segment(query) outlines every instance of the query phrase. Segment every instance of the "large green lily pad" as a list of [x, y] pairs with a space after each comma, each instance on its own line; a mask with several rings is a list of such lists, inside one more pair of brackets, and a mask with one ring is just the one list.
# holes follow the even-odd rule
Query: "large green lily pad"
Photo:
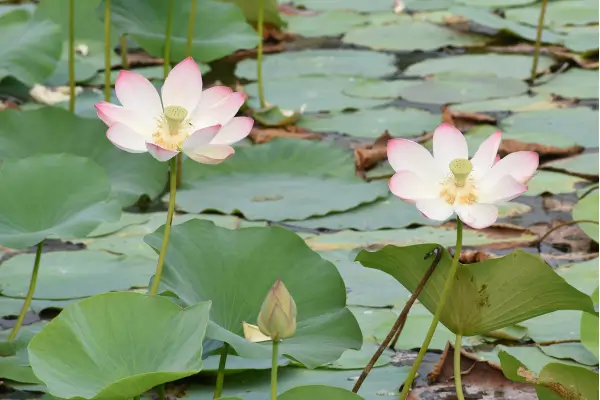
[[452, 110], [471, 112], [483, 112], [506, 111], [521, 112], [541, 110], [554, 109], [558, 108], [558, 104], [552, 102], [552, 100], [549, 96], [537, 95], [534, 96], [524, 95], [519, 96], [482, 101], [475, 101], [458, 104], [451, 106]]
[[391, 11], [391, 5], [384, 2], [366, 2], [363, 0], [293, 0], [292, 3], [297, 6], [302, 6], [309, 9], [322, 11], [327, 10], [350, 10], [362, 12], [374, 12]]
[[580, 145], [586, 147], [598, 147], [599, 128], [598, 125], [598, 111], [582, 107], [570, 108], [552, 110], [543, 110], [517, 114], [504, 119], [500, 121], [500, 128], [507, 133], [543, 133], [550, 139], [556, 135], [570, 138], [575, 141]]
[[20, 159], [4, 159], [0, 167], [0, 185], [3, 189], [0, 193], [0, 244], [6, 247], [21, 249], [34, 245], [50, 236], [66, 239], [85, 235], [93, 230], [103, 221], [113, 221], [119, 218], [120, 206], [116, 201], [110, 199], [110, 183], [102, 168], [89, 159], [67, 154], [38, 155]]
[[[266, 80], [264, 84], [265, 95], [267, 102], [274, 104], [283, 109], [295, 110], [305, 106], [305, 111], [311, 112], [343, 110], [349, 108], [366, 108], [384, 104], [385, 100], [366, 99], [353, 97], [344, 94], [345, 90], [363, 81], [359, 78], [340, 76], [301, 76], [301, 77]], [[257, 96], [258, 91], [256, 82], [245, 86], [246, 91], [251, 97], [247, 101], [251, 107], [256, 109], [260, 107]]]
[[[196, 61], [208, 62], [230, 54], [240, 49], [247, 49], [255, 47], [258, 41], [258, 37], [252, 27], [246, 23], [246, 17], [237, 5], [211, 0], [199, 1], [196, 8], [196, 13], [191, 54]], [[169, 3], [161, 0], [111, 0], [112, 13], [111, 17], [113, 25], [119, 33], [129, 35], [145, 50], [152, 55], [158, 57], [163, 57], [164, 49], [166, 19], [168, 14]], [[179, 61], [186, 57], [187, 32], [191, 0], [180, 0], [174, 3], [171, 43], [171, 55], [172, 61]]]
[[[572, 210], [574, 220], [584, 220], [598, 221], [600, 220], [598, 206], [600, 199], [598, 190], [594, 190], [576, 203]], [[597, 242], [600, 242], [599, 227], [597, 224], [589, 223], [582, 223], [578, 225], [588, 236]]]
[[400, 91], [404, 88], [416, 84], [415, 80], [368, 80], [366, 81], [360, 82], [344, 90], [344, 94], [354, 97], [376, 99], [387, 99], [392, 100], [400, 97]]
[[[566, 1], [554, 1], [549, 3], [547, 7], [544, 22], [544, 27], [553, 27], [567, 25], [585, 25], [598, 22], [598, 3], [592, 0], [570, 0]], [[537, 26], [539, 18], [540, 9], [539, 5], [532, 5], [532, 6], [510, 9], [505, 12], [506, 18], [512, 20], [532, 26]]]
[[567, 173], [584, 177], [591, 179], [597, 179], [599, 172], [599, 158], [598, 153], [587, 153], [553, 161], [543, 164], [543, 167], [549, 169]]
[[375, 109], [363, 110], [352, 113], [341, 113], [329, 115], [303, 117], [298, 125], [316, 132], [334, 132], [346, 134], [352, 136], [374, 138], [378, 137], [387, 129], [393, 137], [403, 137], [418, 136], [426, 132], [432, 131], [439, 123], [440, 117], [423, 110], [415, 109], [406, 109], [386, 108], [384, 109]]
[[[47, 253], [42, 257], [35, 295], [36, 299], [56, 300], [85, 297], [109, 291], [126, 290], [136, 287], [146, 287], [154, 271], [155, 265], [153, 261], [142, 257], [132, 257], [118, 256], [102, 251], [60, 251]], [[33, 265], [34, 253], [18, 255], [3, 263], [0, 269], [0, 292], [5, 296], [24, 298], [27, 292], [31, 270]]]
[[[416, 75], [420, 76], [433, 75], [448, 72], [460, 72], [466, 74], [491, 74], [503, 78], [509, 78], [524, 79], [530, 76], [533, 57], [529, 55], [507, 54], [499, 54], [489, 53], [487, 54], [475, 54], [459, 55], [437, 58], [431, 58], [409, 66], [403, 73], [407, 75]], [[552, 58], [545, 56], [540, 56], [538, 63], [538, 71], [541, 72], [549, 68], [554, 62]]]
[[105, 137], [106, 126], [100, 121], [78, 117], [65, 110], [45, 107], [40, 109], [23, 112], [14, 110], [10, 110], [0, 113], [0, 158], [13, 157], [25, 157], [36, 154], [45, 154], [68, 153], [91, 158], [103, 168], [109, 176], [113, 195], [125, 206], [135, 203], [141, 195], [146, 194], [153, 197], [161, 193], [165, 186], [168, 174], [166, 165], [155, 160], [148, 154], [133, 154], [121, 151], [112, 145]]
[[598, 258], [582, 262], [570, 263], [557, 268], [554, 270], [572, 286], [585, 293], [592, 294], [597, 286], [597, 282], [599, 278], [599, 261]]
[[477, 74], [467, 74], [460, 72], [445, 72], [436, 75], [432, 78], [400, 90], [401, 97], [412, 102], [439, 104], [457, 103], [471, 101], [515, 96], [526, 92], [528, 88], [524, 82], [515, 78], [506, 77], [502, 78], [493, 75]]
[[[392, 74], [396, 71], [394, 64], [396, 58], [392, 55], [364, 50], [338, 49], [340, 50], [318, 49], [282, 53], [266, 56], [263, 61], [263, 73], [269, 80], [307, 75], [344, 75], [366, 77], [380, 77]], [[250, 80], [256, 80], [257, 62], [253, 59], [247, 59], [237, 64], [235, 73], [238, 77]]]
[[549, 95], [556, 95], [567, 98], [576, 98], [581, 99], [594, 98], [598, 97], [599, 79], [597, 71], [591, 70], [572, 69], [567, 72], [550, 77], [548, 82], [535, 87], [533, 90], [537, 93]]
[[[256, 24], [258, 20], [258, 15], [259, 3], [263, 0], [219, 0], [236, 4], [243, 12], [247, 21]], [[284, 23], [278, 10], [278, 0], [268, 0], [263, 2], [263, 22], [274, 25], [279, 27], [284, 24]]]
[[8, 76], [12, 76], [26, 85], [31, 85], [42, 82], [53, 73], [61, 54], [61, 36], [60, 27], [50, 21], [38, 21], [30, 20], [30, 14], [20, 9], [0, 16], [0, 36], [3, 40], [3, 44], [0, 50], [0, 80]]
[[[218, 227], [207, 221], [188, 221], [173, 228], [166, 257], [166, 263], [161, 285], [162, 290], [169, 290], [176, 294], [184, 304], [194, 304], [206, 300], [212, 300], [211, 320], [207, 335], [213, 339], [228, 342], [240, 356], [250, 358], [269, 358], [271, 354], [270, 342], [252, 343], [243, 338], [242, 322], [255, 324], [263, 301], [269, 289], [277, 279], [281, 279], [293, 297], [297, 307], [297, 330], [294, 336], [283, 341], [280, 346], [281, 353], [311, 368], [336, 360], [347, 348], [359, 349], [362, 345], [362, 336], [358, 324], [350, 311], [345, 307], [346, 291], [341, 277], [335, 267], [308, 248], [301, 238], [290, 231], [278, 227], [250, 228], [234, 231]], [[146, 242], [155, 249], [161, 248], [162, 228], [145, 238]]]
[[36, 376], [47, 385], [49, 393], [57, 397], [66, 398], [100, 399], [115, 398], [121, 399], [135, 397], [157, 385], [195, 374], [202, 369], [202, 345], [209, 317], [210, 302], [200, 302], [183, 310], [169, 299], [159, 296], [151, 296], [130, 292], [101, 294], [68, 306], [33, 339], [28, 346], [29, 360]]
[[306, 37], [341, 36], [350, 29], [357, 27], [366, 25], [373, 22], [387, 21], [391, 22], [403, 17], [388, 12], [380, 14], [360, 14], [356, 12], [345, 10], [331, 10], [319, 13], [315, 15], [304, 15], [300, 14], [284, 15], [283, 18], [287, 23], [286, 31], [290, 33]]
[[340, 400], [363, 400], [363, 397], [347, 389], [325, 385], [307, 385], [303, 386], [299, 386], [291, 389], [276, 397], [281, 400], [294, 400], [317, 399]]
[[325, 215], [334, 211], [343, 211], [387, 195], [388, 189], [385, 183], [368, 184], [354, 175], [353, 157], [350, 152], [330, 143], [285, 139], [279, 139], [260, 146], [240, 148], [230, 160], [217, 166], [199, 164], [187, 159], [184, 163], [183, 185], [177, 194], [176, 203], [183, 210], [190, 212], [200, 212], [206, 210], [216, 210], [226, 213], [240, 212], [249, 220], [300, 220], [313, 216]]
[[[573, 288], [547, 266], [539, 257], [518, 250], [508, 255], [495, 259], [489, 259], [479, 263], [459, 266], [454, 286], [441, 317], [441, 322], [452, 331], [467, 336], [481, 334], [498, 329], [541, 315], [557, 310], [582, 310], [593, 312], [593, 305], [589, 296]], [[431, 262], [422, 257], [433, 249], [434, 245], [426, 244], [407, 247], [397, 247], [389, 245], [376, 252], [361, 251], [355, 259], [368, 268], [379, 269], [393, 276], [409, 290], [414, 291]], [[422, 303], [432, 314], [437, 307], [440, 295], [451, 264], [451, 256], [444, 250], [441, 261], [419, 298]]]
[[426, 22], [401, 20], [397, 23], [388, 25], [363, 27], [351, 30], [342, 38], [343, 43], [366, 47], [376, 50], [398, 51], [433, 50], [448, 46], [461, 47], [477, 47], [483, 45], [490, 39], [484, 36], [463, 33], [444, 27]]
[[585, 57], [593, 57], [594, 53], [598, 53], [599, 45], [597, 34], [598, 31], [597, 26], [591, 25], [593, 26], [575, 26], [562, 28], [558, 31], [566, 34], [566, 36], [563, 40], [563, 45], [573, 51], [581, 53]]
[[[599, 357], [599, 330], [600, 322], [598, 316], [583, 312], [580, 325], [581, 343], [588, 351], [592, 353], [598, 362]], [[597, 304], [598, 302], [598, 289], [597, 287], [592, 296], [593, 301]]]

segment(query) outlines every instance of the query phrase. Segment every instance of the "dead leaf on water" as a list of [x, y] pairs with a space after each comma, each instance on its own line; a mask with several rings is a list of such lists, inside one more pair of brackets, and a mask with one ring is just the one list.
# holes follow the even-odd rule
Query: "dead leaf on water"
[[488, 115], [480, 113], [459, 111], [457, 110], [453, 110], [446, 106], [442, 106], [442, 122], [447, 123], [455, 127], [461, 132], [465, 132], [471, 129], [477, 125], [493, 125], [496, 123], [496, 119]]
[[259, 144], [265, 143], [277, 138], [287, 138], [309, 140], [321, 140], [323, 136], [305, 129], [294, 126], [287, 126], [289, 127], [269, 128], [254, 127], [250, 133], [250, 137], [254, 143]]

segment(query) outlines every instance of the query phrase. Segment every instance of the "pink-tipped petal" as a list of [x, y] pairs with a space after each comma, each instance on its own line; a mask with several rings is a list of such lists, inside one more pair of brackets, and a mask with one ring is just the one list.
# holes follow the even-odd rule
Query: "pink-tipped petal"
[[207, 145], [199, 147], [193, 150], [186, 151], [186, 155], [195, 161], [204, 164], [218, 164], [222, 162], [227, 158], [234, 154], [235, 152], [233, 148], [229, 146], [225, 145], [213, 144], [215, 145]]
[[210, 108], [225, 100], [230, 97], [234, 90], [226, 86], [214, 86], [202, 92], [202, 95], [200, 101], [197, 106], [197, 108], [202, 109]]
[[157, 160], [162, 162], [167, 161], [171, 159], [176, 156], [179, 152], [178, 151], [170, 150], [161, 147], [153, 143], [146, 143], [147, 150]]
[[146, 115], [150, 118], [154, 118], [162, 114], [163, 109], [159, 95], [155, 88], [150, 81], [141, 75], [130, 71], [121, 70], [117, 78], [115, 85], [115, 89], [117, 97], [122, 105], [128, 109], [134, 110]]
[[123, 123], [144, 137], [150, 137], [156, 128], [156, 124], [148, 115], [113, 104], [105, 102], [100, 102], [95, 105], [98, 117], [106, 123], [109, 127], [117, 123]]
[[483, 177], [490, 169], [495, 162], [502, 135], [500, 131], [497, 131], [485, 140], [480, 146], [471, 161], [473, 168], [473, 174], [476, 179]]
[[409, 171], [401, 171], [393, 175], [389, 182], [389, 186], [392, 193], [403, 200], [410, 202], [413, 202], [420, 199], [425, 199], [434, 198], [439, 196], [439, 189], [436, 182], [428, 181], [421, 179], [416, 173]]
[[226, 125], [223, 126], [214, 139], [212, 143], [215, 144], [223, 144], [228, 145], [233, 144], [247, 137], [253, 127], [254, 121], [252, 118], [246, 117], [235, 117], [229, 121]]
[[210, 107], [198, 107], [194, 112], [191, 118], [192, 124], [197, 127], [202, 127], [217, 124], [226, 125], [237, 113], [245, 101], [245, 94], [238, 92], [234, 92], [227, 98], [209, 106]]
[[491, 186], [496, 184], [500, 179], [506, 175], [509, 175], [521, 183], [526, 183], [535, 173], [539, 164], [539, 156], [536, 152], [530, 151], [521, 151], [512, 153], [503, 158], [491, 168], [489, 172], [482, 177], [481, 182], [482, 184]]
[[509, 175], [505, 175], [492, 186], [485, 184], [481, 184], [477, 200], [478, 202], [491, 204], [503, 202], [511, 200], [525, 193], [528, 189], [526, 185], [518, 181]]
[[178, 106], [183, 107], [187, 110], [189, 116], [195, 110], [201, 99], [203, 86], [201, 72], [197, 63], [190, 57], [188, 57], [175, 66], [169, 73], [165, 81], [161, 91], [163, 104], [164, 108], [171, 106]]
[[495, 158], [492, 166], [498, 163], [500, 160], [501, 159], [499, 155], [495, 155], [497, 156]]
[[496, 206], [488, 204], [475, 203], [470, 205], [463, 205], [455, 206], [455, 210], [460, 219], [466, 224], [475, 229], [481, 229], [489, 227], [497, 220], [498, 214], [498, 210]]
[[439, 221], [443, 221], [449, 218], [454, 212], [453, 207], [441, 198], [435, 198], [431, 199], [421, 199], [416, 202], [416, 207], [425, 217], [430, 219]]
[[468, 159], [468, 150], [467, 143], [462, 133], [454, 127], [452, 125], [444, 123], [435, 129], [433, 137], [433, 155], [436, 161], [444, 171], [445, 173], [449, 173], [449, 163], [456, 159]]
[[142, 153], [147, 151], [145, 138], [126, 125], [121, 123], [114, 123], [108, 130], [106, 134], [107, 138], [118, 148], [125, 151], [133, 153]]
[[413, 141], [406, 139], [392, 139], [387, 142], [387, 154], [388, 160], [392, 167], [396, 172], [407, 171], [411, 171], [420, 177], [425, 180], [438, 181], [444, 178], [445, 174], [438, 166], [429, 151], [419, 144]]
[[211, 143], [215, 137], [219, 132], [221, 128], [221, 125], [214, 125], [209, 127], [201, 129], [196, 131], [185, 140], [182, 146], [182, 150], [192, 150], [201, 146], [207, 145]]

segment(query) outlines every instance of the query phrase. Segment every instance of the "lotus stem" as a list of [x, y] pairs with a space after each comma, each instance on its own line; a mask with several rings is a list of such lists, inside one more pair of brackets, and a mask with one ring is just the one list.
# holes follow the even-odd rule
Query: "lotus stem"
[[271, 380], [271, 395], [270, 400], [276, 400], [277, 396], [277, 388], [278, 366], [278, 354], [279, 340], [273, 340], [272, 345], [272, 357]]
[[177, 165], [176, 158], [174, 157], [169, 161], [170, 169], [170, 193], [167, 215], [160, 252], [153, 280], [151, 288], [149, 292], [150, 295], [157, 295], [159, 286], [162, 275], [164, 263], [168, 246], [175, 207], [176, 189], [176, 175]]
[[129, 69], [128, 55], [127, 52], [127, 38], [126, 34], [123, 34], [120, 38], [121, 61], [121, 65], [122, 69]]
[[170, 60], [171, 46], [172, 24], [173, 14], [174, 12], [175, 0], [169, 0], [169, 4], [168, 8], [166, 26], [165, 37], [164, 50], [163, 63], [164, 75], [164, 79], [166, 79], [168, 74], [170, 71]]
[[455, 388], [458, 400], [465, 400], [462, 386], [461, 365], [461, 355], [460, 351], [462, 342], [462, 335], [457, 333], [454, 348], [454, 374]]
[[441, 295], [439, 304], [434, 314], [433, 319], [423, 343], [408, 375], [399, 398], [401, 400], [405, 400], [407, 397], [419, 367], [426, 353], [436, 329], [448, 298], [454, 283], [455, 276], [458, 269], [460, 255], [462, 247], [463, 226], [460, 218], [457, 218], [457, 231], [455, 252], [449, 272]]
[[104, 34], [105, 66], [104, 95], [104, 99], [106, 102], [110, 102], [111, 96], [111, 53], [112, 53], [110, 37], [111, 29], [111, 23], [110, 0], [105, 0], [104, 15]]
[[190, 57], [192, 48], [194, 29], [197, 4], [197, 0], [192, 0], [191, 3], [189, 18], [188, 25], [187, 37], [186, 48], [186, 57]]
[[75, 77], [75, 22], [74, 14], [75, 6], [75, 0], [69, 0], [68, 21], [68, 64], [69, 86], [69, 103], [68, 107], [70, 112], [75, 112], [75, 84], [76, 86]]
[[31, 304], [34, 294], [38, 276], [39, 269], [42, 253], [44, 241], [38, 242], [33, 269], [30, 279], [30, 283], [28, 291], [23, 305], [17, 320], [11, 331], [9, 336], [8, 341], [12, 341], [16, 338]]
[[260, 106], [261, 110], [266, 107], [266, 103], [264, 94], [263, 77], [262, 70], [263, 48], [264, 17], [264, 0], [258, 0], [258, 9], [257, 28], [259, 39], [257, 50], [257, 68], [258, 94]]
[[229, 344], [225, 342], [221, 352], [218, 369], [217, 373], [217, 377], [215, 391], [212, 399], [217, 399], [221, 397], [223, 389], [224, 383], [226, 363], [227, 358], [229, 350]]
[[156, 387], [157, 395], [158, 400], [165, 400], [165, 386], [166, 385], [162, 384]]
[[543, 32], [545, 15], [547, 7], [547, 0], [542, 0], [541, 6], [536, 35], [535, 49], [534, 52], [533, 62], [530, 79], [532, 84], [535, 79], [537, 75], [537, 71], [541, 44], [542, 34]]

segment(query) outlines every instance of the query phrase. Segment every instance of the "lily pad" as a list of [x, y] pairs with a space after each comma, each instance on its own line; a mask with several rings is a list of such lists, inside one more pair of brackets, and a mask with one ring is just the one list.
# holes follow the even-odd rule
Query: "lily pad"
[[296, 6], [302, 6], [309, 9], [321, 11], [328, 10], [350, 10], [362, 12], [372, 12], [391, 11], [391, 5], [385, 2], [366, 2], [363, 0], [293, 0], [292, 3]]
[[[581, 343], [595, 358], [598, 362], [599, 354], [599, 328], [600, 322], [598, 316], [584, 312], [582, 315], [580, 327], [581, 337]], [[592, 296], [593, 301], [597, 304], [598, 302], [598, 289], [597, 287]]]
[[492, 8], [501, 8], [510, 7], [521, 6], [529, 4], [536, 2], [536, 0], [456, 0], [457, 3], [464, 4], [470, 6]]
[[[588, 295], [580, 292], [569, 285], [553, 271], [538, 257], [519, 250], [501, 258], [491, 259], [478, 263], [459, 266], [455, 282], [440, 321], [453, 332], [471, 336], [488, 332], [557, 310], [583, 310], [593, 312], [593, 305]], [[376, 252], [361, 251], [355, 259], [368, 268], [379, 269], [393, 276], [409, 290], [414, 291], [431, 262], [422, 257], [431, 251], [434, 246], [428, 244], [405, 247], [397, 247], [389, 245]], [[444, 250], [440, 264], [418, 299], [432, 314], [437, 307], [442, 290], [451, 262], [451, 256]]]
[[587, 153], [558, 160], [543, 164], [543, 168], [546, 168], [557, 171], [585, 177], [591, 179], [597, 179], [599, 174], [599, 158], [598, 153]]
[[597, 286], [597, 282], [599, 278], [599, 262], [598, 258], [582, 262], [570, 263], [559, 267], [554, 270], [572, 286], [585, 293], [592, 294], [594, 290]]
[[344, 211], [387, 195], [388, 189], [385, 183], [368, 184], [354, 175], [353, 157], [350, 152], [331, 143], [286, 139], [278, 139], [263, 145], [240, 148], [230, 160], [217, 166], [199, 164], [189, 160], [184, 161], [185, 173], [183, 177], [183, 185], [177, 194], [176, 203], [185, 212], [200, 212], [206, 210], [216, 210], [226, 213], [242, 213], [247, 219], [279, 221], [286, 220], [301, 220], [313, 216], [322, 216], [334, 211]]
[[[268, 0], [263, 2], [263, 22], [279, 27], [285, 24], [284, 23], [278, 9], [278, 0]], [[236, 4], [242, 11], [247, 21], [256, 24], [258, 20], [258, 12], [260, 0], [219, 0]]]
[[[507, 54], [499, 54], [489, 53], [487, 54], [475, 54], [459, 55], [437, 58], [431, 58], [409, 66], [404, 72], [405, 75], [425, 76], [439, 74], [447, 72], [460, 72], [464, 74], [476, 74], [474, 75], [486, 74], [495, 75], [502, 78], [507, 78], [524, 79], [530, 77], [533, 57], [529, 55]], [[554, 62], [552, 58], [545, 56], [540, 56], [537, 71], [540, 72], [547, 70]]]
[[576, 52], [581, 53], [584, 57], [593, 56], [593, 54], [598, 52], [599, 44], [597, 34], [598, 31], [597, 26], [586, 26], [566, 27], [559, 30], [561, 33], [565, 33], [566, 36], [563, 40], [563, 45], [569, 49]]
[[367, 24], [369, 20], [369, 15], [361, 14], [352, 11], [336, 10], [331, 10], [308, 16], [296, 14], [290, 15], [284, 15], [283, 18], [288, 24], [286, 30], [287, 32], [305, 37], [341, 36], [350, 29], [356, 27]]
[[403, 88], [411, 86], [415, 84], [416, 80], [396, 80], [390, 81], [374, 80], [363, 81], [344, 90], [344, 94], [354, 97], [376, 99], [387, 99], [392, 100], [400, 97], [400, 92]]
[[412, 86], [404, 88], [400, 91], [401, 97], [406, 100], [420, 103], [443, 104], [464, 102], [514, 96], [526, 92], [528, 88], [524, 82], [515, 78], [500, 78], [493, 75], [485, 75], [481, 74], [477, 75], [451, 72], [445, 72], [436, 75], [432, 78], [416, 84]]
[[28, 347], [29, 359], [35, 375], [47, 385], [49, 393], [57, 397], [90, 399], [129, 398], [137, 396], [154, 386], [195, 374], [202, 369], [202, 345], [209, 317], [210, 302], [200, 302], [183, 310], [168, 298], [125, 292], [101, 294], [68, 306], [31, 341]]
[[304, 386], [299, 386], [291, 389], [276, 397], [277, 399], [284, 400], [294, 400], [317, 399], [340, 400], [363, 400], [363, 397], [347, 389], [325, 385], [306, 385]]
[[[573, 208], [573, 219], [578, 220], [587, 219], [585, 220], [600, 221], [598, 206], [600, 200], [598, 190], [595, 190], [578, 201]], [[588, 236], [597, 242], [600, 242], [599, 226], [597, 224], [587, 223], [582, 223], [578, 225]]]
[[[583, 312], [570, 310], [560, 310], [552, 313], [532, 318], [522, 322], [522, 325], [528, 328], [528, 336], [536, 342], [546, 342], [566, 340], [578, 340], [580, 335], [579, 328], [579, 321]], [[556, 321], [562, 321], [558, 325]]]
[[[275, 104], [283, 109], [298, 109], [305, 105], [305, 111], [309, 112], [342, 110], [350, 108], [356, 109], [373, 107], [385, 103], [385, 100], [365, 99], [348, 96], [343, 93], [346, 89], [363, 80], [359, 78], [338, 76], [300, 76], [302, 77], [267, 80], [264, 84], [265, 95], [269, 103]], [[248, 101], [249, 106], [253, 108], [260, 108], [257, 96], [258, 91], [256, 82], [245, 86], [245, 90], [251, 97]]]
[[350, 30], [341, 40], [346, 44], [367, 47], [374, 50], [397, 51], [412, 51], [419, 50], [423, 51], [434, 50], [447, 46], [460, 47], [475, 47], [482, 46], [490, 39], [484, 36], [462, 33], [451, 29], [426, 22], [416, 21], [400, 21], [394, 24], [379, 26], [369, 26]]
[[[558, 343], [547, 346], [540, 346], [540, 349], [546, 354], [555, 358], [568, 360], [572, 360], [578, 363], [593, 366], [598, 364], [597, 354], [596, 356], [585, 348], [581, 343]], [[599, 321], [596, 317], [596, 323]]]
[[117, 202], [109, 199], [110, 191], [110, 183], [104, 171], [90, 159], [66, 154], [40, 155], [19, 159], [4, 159], [0, 168], [0, 187], [5, 188], [0, 194], [0, 243], [6, 247], [21, 249], [34, 245], [50, 236], [66, 239], [85, 235], [92, 231], [103, 221], [113, 221], [119, 218], [120, 208]]
[[599, 80], [597, 71], [591, 70], [572, 69], [567, 72], [549, 77], [548, 82], [533, 88], [536, 93], [550, 95], [550, 94], [568, 98], [576, 98], [581, 99], [594, 98], [598, 98]]
[[[80, 156], [89, 157], [104, 168], [110, 179], [113, 194], [123, 206], [132, 205], [143, 193], [153, 198], [163, 191], [167, 178], [167, 165], [157, 162], [148, 154], [130, 154], [117, 149], [105, 137], [106, 126], [100, 121], [81, 118], [65, 110], [46, 107], [36, 110], [26, 111], [6, 110], [0, 114], [0, 158], [11, 157], [25, 157], [36, 154], [71, 153]], [[66, 189], [68, 194], [73, 189]]]
[[[307, 50], [292, 52], [288, 52], [265, 56], [263, 62], [263, 74], [271, 79], [276, 79], [294, 77], [305, 75], [344, 75], [366, 77], [380, 77], [392, 74], [396, 71], [395, 62], [395, 57], [392, 55], [364, 50], [339, 49], [341, 50], [317, 49], [319, 50]], [[235, 73], [238, 77], [250, 80], [256, 80], [257, 62], [253, 59], [246, 59], [237, 64]]]
[[50, 21], [40, 21], [30, 20], [27, 12], [17, 11], [0, 16], [0, 35], [3, 39], [3, 44], [0, 50], [0, 80], [8, 76], [12, 76], [26, 85], [31, 85], [42, 82], [53, 73], [61, 54], [61, 36], [60, 27]]
[[[41, 260], [40, 270], [35, 293], [35, 299], [45, 299], [56, 300], [85, 297], [109, 291], [126, 290], [136, 287], [146, 287], [154, 271], [155, 266], [153, 262], [147, 258], [118, 256], [102, 251], [60, 251], [45, 253]], [[35, 254], [18, 255], [3, 263], [0, 269], [0, 292], [5, 296], [24, 298], [29, 285], [28, 278], [30, 276]]]
[[[566, 1], [555, 1], [551, 2], [547, 5], [544, 23], [544, 27], [553, 27], [567, 25], [586, 25], [590, 23], [597, 23], [599, 10], [597, 2], [588, 0], [570, 0]], [[522, 7], [506, 10], [505, 14], [506, 18], [512, 20], [532, 26], [537, 26], [539, 18], [540, 9], [539, 5], [532, 5], [534, 6]]]
[[[294, 336], [283, 341], [280, 345], [280, 353], [312, 368], [336, 360], [347, 348], [359, 349], [363, 343], [359, 326], [351, 312], [345, 306], [345, 289], [342, 279], [334, 266], [309, 249], [296, 234], [279, 227], [251, 228], [235, 231], [220, 228], [209, 222], [201, 221], [189, 221], [173, 227], [160, 288], [174, 292], [184, 304], [194, 304], [206, 300], [212, 300], [211, 320], [207, 335], [212, 339], [228, 342], [240, 356], [250, 358], [271, 358], [271, 342], [253, 343], [243, 338], [242, 322], [255, 323], [265, 295], [276, 280], [281, 279], [295, 300], [298, 312], [297, 330]], [[146, 242], [155, 249], [160, 248], [162, 240], [162, 229], [146, 237]], [[208, 282], [222, 282], [218, 286]], [[241, 281], [251, 285], [240, 285]]]
[[451, 109], [456, 111], [477, 112], [511, 111], [516, 112], [521, 112], [543, 110], [554, 109], [558, 108], [558, 104], [552, 102], [551, 98], [547, 96], [537, 95], [533, 96], [525, 95], [520, 95], [520, 96], [482, 101], [467, 102], [453, 105]]
[[[196, 60], [202, 62], [209, 62], [230, 54], [240, 49], [247, 49], [255, 47], [258, 41], [258, 37], [252, 27], [247, 24], [245, 16], [237, 5], [211, 0], [206, 0], [197, 3], [191, 55]], [[128, 34], [145, 50], [153, 56], [158, 57], [163, 57], [164, 49], [166, 19], [168, 14], [169, 3], [161, 0], [111, 0], [111, 21], [116, 30], [121, 34]], [[191, 0], [180, 0], [174, 3], [173, 17], [173, 27], [171, 39], [171, 55], [172, 61], [180, 61], [186, 57], [187, 31]]]
[[598, 119], [599, 115], [597, 110], [592, 110], [588, 108], [578, 107], [553, 110], [543, 110], [517, 114], [504, 119], [500, 121], [500, 129], [508, 133], [544, 133], [549, 139], [556, 135], [570, 138], [580, 145], [586, 147], [598, 147], [598, 138], [599, 134]]
[[431, 131], [439, 124], [440, 117], [423, 110], [415, 109], [406, 109], [387, 108], [383, 109], [375, 109], [363, 110], [352, 113], [342, 113], [319, 116], [308, 116], [301, 119], [299, 125], [312, 131], [319, 132], [336, 132], [358, 137], [373, 138], [378, 137], [387, 129], [393, 137], [403, 137], [418, 136], [426, 132]]

